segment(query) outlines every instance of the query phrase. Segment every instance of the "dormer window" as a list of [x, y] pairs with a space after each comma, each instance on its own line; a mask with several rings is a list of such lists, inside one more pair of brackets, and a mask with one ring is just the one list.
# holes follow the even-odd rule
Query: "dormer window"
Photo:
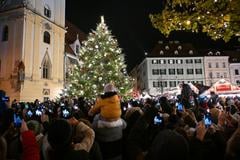
[[174, 52], [175, 55], [178, 55], [178, 51], [176, 49]]
[[160, 54], [161, 55], [165, 54], [164, 53], [161, 49]]
[[47, 5], [45, 5], [44, 8], [44, 15], [49, 18], [51, 17], [51, 11], [49, 6]]
[[178, 50], [182, 50], [182, 46], [178, 46]]
[[218, 51], [214, 54], [219, 55], [220, 55], [220, 52]]
[[208, 54], [210, 56], [214, 54], [210, 51]]
[[76, 45], [76, 53], [79, 53], [80, 46], [78, 45]]
[[193, 50], [189, 50], [189, 54], [192, 55], [193, 54]]
[[233, 58], [232, 60], [233, 62], [237, 62], [237, 58]]

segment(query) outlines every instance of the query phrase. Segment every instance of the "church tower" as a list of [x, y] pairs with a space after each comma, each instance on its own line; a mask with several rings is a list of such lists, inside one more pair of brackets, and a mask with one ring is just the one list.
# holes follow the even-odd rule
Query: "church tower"
[[65, 24], [65, 0], [2, 0], [0, 3], [0, 90], [6, 91], [6, 95], [10, 96], [10, 100], [16, 99], [22, 101], [33, 101], [38, 98], [41, 101], [48, 99], [53, 99], [58, 96], [63, 88], [64, 66], [64, 54]]

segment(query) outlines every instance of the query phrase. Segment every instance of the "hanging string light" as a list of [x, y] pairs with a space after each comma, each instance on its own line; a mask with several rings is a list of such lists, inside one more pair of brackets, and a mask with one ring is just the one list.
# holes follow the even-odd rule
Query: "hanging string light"
[[158, 29], [162, 33], [166, 36], [169, 36], [172, 31], [185, 30], [190, 30], [193, 32], [206, 32], [208, 36], [215, 40], [222, 39], [227, 42], [233, 37], [240, 35], [240, 24], [239, 26], [240, 18], [240, 1], [238, 0], [233, 1], [231, 0], [183, 0], [185, 1], [179, 0], [166, 0], [166, 4], [164, 8], [161, 13], [157, 14], [150, 14], [150, 18], [154, 28]]

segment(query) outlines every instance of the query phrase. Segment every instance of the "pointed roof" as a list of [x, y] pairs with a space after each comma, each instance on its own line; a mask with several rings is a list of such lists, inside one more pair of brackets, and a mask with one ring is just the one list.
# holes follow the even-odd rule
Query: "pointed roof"
[[209, 95], [211, 91], [213, 91], [217, 94], [240, 94], [240, 87], [239, 87], [236, 85], [235, 85], [224, 79], [221, 79], [219, 80], [212, 85], [209, 89], [202, 93], [202, 95]]
[[0, 12], [3, 11], [13, 9], [20, 7], [23, 7], [25, 3], [25, 0], [6, 0], [1, 2], [0, 0]]
[[66, 28], [67, 32], [65, 38], [65, 40], [66, 44], [70, 44], [74, 43], [78, 36], [79, 41], [82, 42], [84, 40], [86, 40], [87, 36], [84, 32], [80, 30], [77, 26], [70, 22], [71, 21], [66, 20], [65, 23], [65, 25], [67, 29]]
[[150, 54], [147, 55], [147, 57], [196, 57], [200, 56], [196, 49], [194, 48], [192, 44], [188, 43], [181, 43], [178, 41], [171, 41], [167, 42], [159, 41], [155, 46]]

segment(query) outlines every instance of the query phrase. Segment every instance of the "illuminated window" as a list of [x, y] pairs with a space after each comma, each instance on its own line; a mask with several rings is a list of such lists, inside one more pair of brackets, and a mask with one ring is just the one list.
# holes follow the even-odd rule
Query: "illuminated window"
[[158, 61], [156, 60], [152, 60], [152, 64], [158, 64]]
[[195, 63], [201, 63], [201, 59], [195, 59]]
[[193, 50], [189, 50], [189, 54], [192, 55], [193, 54]]
[[179, 59], [177, 60], [176, 61], [177, 64], [182, 64], [183, 62], [184, 61]]

